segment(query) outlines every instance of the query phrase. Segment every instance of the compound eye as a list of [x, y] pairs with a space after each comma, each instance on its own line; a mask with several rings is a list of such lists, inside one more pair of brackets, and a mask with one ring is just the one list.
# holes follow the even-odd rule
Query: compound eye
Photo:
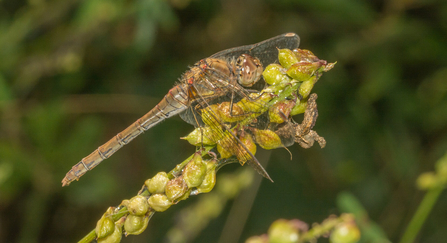
[[238, 83], [245, 87], [250, 87], [254, 84], [260, 79], [263, 69], [262, 65], [258, 59], [247, 54], [243, 54], [237, 58], [236, 67], [238, 78]]

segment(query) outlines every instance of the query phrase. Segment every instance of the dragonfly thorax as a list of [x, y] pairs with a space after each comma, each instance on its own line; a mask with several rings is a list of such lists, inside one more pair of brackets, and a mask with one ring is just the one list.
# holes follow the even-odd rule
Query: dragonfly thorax
[[241, 85], [245, 87], [250, 87], [254, 84], [260, 79], [263, 69], [261, 62], [258, 59], [247, 54], [241, 54], [243, 55], [239, 56], [236, 62], [236, 71], [238, 82]]

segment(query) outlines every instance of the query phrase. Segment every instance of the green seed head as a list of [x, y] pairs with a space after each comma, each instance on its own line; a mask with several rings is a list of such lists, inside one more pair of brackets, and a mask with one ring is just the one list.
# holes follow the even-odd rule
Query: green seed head
[[293, 116], [295, 115], [304, 113], [307, 107], [307, 100], [300, 101], [298, 100], [294, 107], [292, 109], [290, 115]]
[[167, 183], [165, 193], [169, 201], [170, 200], [172, 202], [177, 199], [181, 197], [185, 194], [188, 189], [187, 185], [182, 176], [171, 180]]
[[201, 193], [205, 193], [209, 192], [214, 188], [216, 181], [216, 169], [215, 171], [216, 165], [217, 165], [215, 161], [208, 161], [207, 163], [206, 161], [207, 167], [207, 171], [204, 179], [201, 185], [197, 187], [197, 194]]
[[154, 194], [149, 197], [148, 202], [152, 209], [158, 212], [162, 212], [167, 210], [172, 204], [172, 202], [168, 200], [167, 196], [163, 194]]
[[[186, 140], [191, 144], [195, 146], [208, 145], [215, 145], [216, 142], [209, 138], [212, 138], [211, 134], [211, 130], [210, 127], [200, 127], [202, 128], [197, 128], [192, 132], [185, 137], [180, 138]], [[203, 130], [203, 134], [202, 136], [202, 132]], [[203, 138], [203, 142], [202, 140]]]
[[257, 143], [263, 148], [268, 150], [270, 149], [274, 149], [279, 147], [283, 147], [281, 140], [277, 134], [270, 130], [265, 130], [255, 129], [254, 131], [256, 143]]
[[142, 233], [146, 228], [148, 224], [150, 217], [143, 215], [140, 216], [129, 214], [125, 220], [124, 224], [124, 228], [126, 232], [126, 236], [129, 235], [138, 235]]
[[103, 215], [99, 221], [98, 221], [95, 229], [96, 235], [98, 239], [106, 237], [110, 235], [114, 232], [115, 228], [115, 224], [112, 218], [112, 216], [106, 213], [106, 214]]
[[305, 81], [300, 85], [298, 93], [299, 91], [299, 93], [303, 98], [307, 98], [311, 92], [317, 79], [318, 79], [317, 76], [313, 76], [308, 80]]
[[316, 63], [304, 62], [300, 62], [292, 65], [286, 72], [290, 77], [301, 82], [310, 79], [322, 65], [318, 62]]
[[285, 75], [282, 70], [284, 69], [281, 65], [277, 64], [269, 64], [264, 70], [262, 74], [264, 78], [265, 81], [270, 85], [276, 85], [280, 83], [283, 79]]
[[317, 57], [310, 51], [305, 49], [301, 49], [297, 48], [298, 49], [294, 49], [293, 52], [298, 60], [298, 61], [311, 62], [315, 62], [319, 61], [318, 57]]
[[218, 104], [217, 103], [215, 111], [223, 122], [231, 123], [236, 122], [243, 120], [247, 116], [243, 109], [240, 107], [238, 103], [233, 103], [233, 104], [232, 108], [230, 102], [223, 102]]
[[285, 49], [279, 49], [278, 59], [282, 67], [289, 69], [291, 66], [299, 61], [295, 55], [292, 51], [293, 50]]
[[105, 237], [101, 238], [98, 237], [97, 242], [100, 243], [118, 243], [121, 241], [122, 237], [122, 231], [125, 218], [126, 217], [123, 217], [114, 223], [114, 229], [113, 233]]
[[282, 123], [287, 120], [290, 114], [293, 107], [295, 106], [296, 102], [295, 100], [286, 100], [275, 103], [270, 109], [269, 114], [269, 118], [271, 123]]
[[167, 184], [169, 180], [168, 176], [166, 172], [159, 172], [152, 178], [145, 181], [145, 184], [151, 194], [162, 193], [164, 193], [166, 185]]
[[206, 174], [206, 165], [203, 161], [200, 153], [196, 153], [193, 157], [191, 161], [187, 164], [183, 172], [183, 177], [189, 189], [190, 188], [196, 187], [200, 185], [204, 179]]
[[130, 214], [137, 215], [141, 216], [142, 215], [146, 214], [149, 208], [146, 197], [139, 195], [137, 195], [129, 200], [129, 202], [127, 206], [128, 209]]

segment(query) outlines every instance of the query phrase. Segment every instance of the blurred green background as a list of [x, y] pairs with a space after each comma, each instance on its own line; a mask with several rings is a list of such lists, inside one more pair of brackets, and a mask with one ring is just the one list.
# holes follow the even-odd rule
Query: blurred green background
[[[0, 0], [0, 242], [75, 242], [95, 227], [97, 221], [107, 208], [135, 195], [145, 180], [159, 171], [168, 171], [195, 151], [193, 147], [179, 138], [194, 129], [176, 116], [150, 130], [69, 187], [62, 188], [60, 181], [75, 163], [151, 109], [175, 83], [189, 65], [220, 50], [236, 46], [255, 43], [282, 33], [295, 32], [301, 37], [301, 48], [312, 50], [321, 59], [338, 62], [334, 69], [324, 75], [315, 86], [320, 116], [314, 129], [328, 141], [325, 149], [315, 147], [306, 150], [296, 145], [290, 148], [293, 160], [285, 149], [273, 150], [267, 169], [275, 183], [263, 180], [243, 228], [243, 233], [237, 241], [242, 242], [250, 236], [265, 233], [272, 222], [279, 218], [296, 218], [309, 223], [320, 222], [330, 215], [343, 212], [339, 196], [349, 192], [364, 206], [371, 221], [378, 224], [391, 242], [398, 241], [424, 194], [415, 187], [415, 180], [420, 173], [433, 170], [434, 164], [447, 150], [447, 2], [439, 0], [402, 0], [380, 1], [340, 0], [336, 1], [232, 0], [211, 1], [207, 0], [73, 0], [59, 1], [37, 0]], [[199, 195], [173, 206], [167, 212], [155, 214], [143, 235], [126, 237], [122, 242], [163, 242], [168, 229], [175, 225], [180, 211], [205, 195]], [[447, 196], [443, 193], [419, 235], [417, 242], [444, 242], [447, 237]], [[231, 199], [221, 214], [191, 242], [218, 242], [231, 207]], [[238, 169], [237, 164], [224, 167], [222, 174]]]

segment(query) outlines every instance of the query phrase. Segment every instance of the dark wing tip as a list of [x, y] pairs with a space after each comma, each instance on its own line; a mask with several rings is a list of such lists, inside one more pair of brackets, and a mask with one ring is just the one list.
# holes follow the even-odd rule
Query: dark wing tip
[[268, 174], [266, 170], [263, 167], [256, 159], [254, 156], [253, 159], [248, 162], [255, 170], [256, 171], [261, 175], [272, 182], [272, 183], [274, 182]]
[[284, 36], [291, 37], [295, 36], [299, 37], [296, 33], [290, 32], [285, 34], [284, 35]]

